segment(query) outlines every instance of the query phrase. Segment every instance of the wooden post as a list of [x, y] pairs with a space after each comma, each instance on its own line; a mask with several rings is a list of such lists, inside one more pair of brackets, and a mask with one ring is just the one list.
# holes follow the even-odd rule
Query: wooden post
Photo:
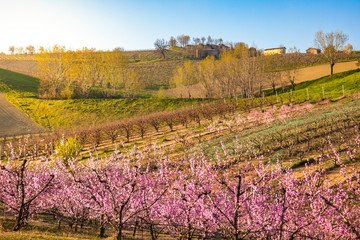
[[325, 96], [324, 87], [322, 87], [323, 97], [324, 100], [325, 98]]
[[307, 92], [307, 99], [309, 102], [309, 92], [308, 88], [306, 88]]
[[344, 85], [342, 85], [343, 97], [345, 96]]
[[263, 105], [265, 102], [265, 97], [264, 92], [262, 92], [263, 100]]
[[278, 104], [278, 94], [276, 90], [276, 101]]

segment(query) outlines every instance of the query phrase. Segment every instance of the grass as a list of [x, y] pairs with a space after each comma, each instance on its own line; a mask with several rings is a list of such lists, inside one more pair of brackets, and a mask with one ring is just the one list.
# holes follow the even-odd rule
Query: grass
[[7, 99], [31, 118], [37, 123], [42, 126], [49, 129], [57, 129], [72, 128], [82, 126], [88, 126], [121, 119], [126, 117], [162, 111], [169, 111], [186, 106], [196, 105], [210, 101], [210, 99], [178, 99], [168, 98], [164, 99], [160, 98], [139, 98], [133, 99], [129, 98], [111, 99], [81, 99], [59, 100], [47, 100], [38, 98], [38, 94], [39, 80], [29, 76], [2, 69], [0, 69], [0, 91], [5, 92]]
[[[316, 100], [323, 99], [323, 90], [324, 88], [325, 98], [338, 98], [343, 96], [343, 85], [344, 87], [345, 95], [349, 95], [355, 92], [360, 91], [360, 69], [353, 70], [335, 74], [332, 76], [328, 76], [313, 80], [300, 83], [295, 86], [295, 90], [291, 92], [291, 85], [284, 88], [278, 88], [278, 101], [289, 102], [292, 93], [292, 101], [301, 102], [307, 101], [308, 99], [307, 91], [309, 91], [309, 100]], [[274, 98], [273, 90], [270, 89], [265, 91], [265, 95], [270, 96], [270, 98]]]
[[[286, 149], [276, 149], [275, 143], [272, 137], [275, 136], [280, 135], [284, 136], [285, 141], [298, 134], [302, 135], [309, 128], [313, 126], [320, 127], [322, 122], [325, 124], [333, 120], [341, 122], [342, 118], [346, 119], [348, 113], [360, 113], [360, 100], [356, 100], [356, 101], [341, 103], [322, 109], [317, 109], [310, 112], [291, 117], [285, 120], [277, 120], [269, 124], [263, 124], [240, 131], [236, 131], [219, 137], [206, 142], [202, 144], [202, 150], [206, 156], [213, 159], [217, 152], [222, 153], [222, 143], [230, 151], [234, 149], [237, 141], [246, 149], [251, 149], [257, 146], [261, 146], [262, 149], [258, 155], [267, 154], [266, 149], [272, 149], [272, 157], [275, 159], [270, 159], [271, 162], [275, 162], [283, 159]], [[297, 168], [304, 165], [308, 160], [301, 160], [290, 165], [291, 168]], [[195, 152], [199, 150], [197, 145], [188, 151], [191, 152]], [[321, 128], [316, 130], [320, 132]]]
[[40, 82], [39, 79], [26, 75], [2, 69], [0, 69], [0, 90], [6, 93], [11, 93], [12, 95], [21, 96], [34, 97], [37, 95]]
[[18, 233], [14, 232], [7, 232], [5, 233], [0, 233], [0, 239], [3, 240], [32, 240], [36, 239], [49, 240], [66, 240], [85, 239], [99, 239], [101, 238], [97, 238], [79, 237], [65, 237], [54, 235], [49, 234], [51, 233], [47, 233], [27, 232]]

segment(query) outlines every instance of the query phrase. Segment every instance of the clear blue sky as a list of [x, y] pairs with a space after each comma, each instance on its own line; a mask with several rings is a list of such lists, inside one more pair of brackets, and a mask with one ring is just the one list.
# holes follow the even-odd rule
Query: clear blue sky
[[356, 49], [360, 50], [360, 0], [345, 0], [341, 1], [325, 0], [318, 1], [298, 0], [275, 0], [271, 1], [247, 0], [101, 0], [0, 0], [0, 52], [8, 53], [9, 45], [24, 46], [30, 45], [47, 47], [58, 44], [74, 49], [88, 47], [104, 50], [122, 47], [127, 50], [153, 49], [155, 40], [162, 37], [167, 40], [172, 36], [186, 34], [192, 37], [201, 37], [210, 35], [214, 38], [222, 38], [226, 41], [237, 42], [244, 42], [262, 48], [278, 47], [281, 43], [288, 48], [296, 46], [303, 52], [309, 47], [313, 46], [314, 33], [320, 30], [325, 32], [341, 30], [349, 36], [349, 41]]

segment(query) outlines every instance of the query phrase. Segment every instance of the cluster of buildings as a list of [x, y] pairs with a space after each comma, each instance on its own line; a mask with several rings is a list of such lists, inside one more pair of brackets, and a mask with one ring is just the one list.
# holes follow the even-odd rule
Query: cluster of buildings
[[[201, 58], [199, 59], [205, 58], [209, 56], [213, 56], [217, 58], [219, 58], [222, 52], [231, 48], [223, 44], [207, 44], [205, 45], [188, 45], [184, 48], [188, 51], [193, 52], [196, 58]], [[279, 47], [277, 48], [269, 48], [264, 50], [264, 55], [285, 54], [286, 54], [286, 47]], [[322, 50], [315, 48], [308, 48], [305, 53], [312, 54], [320, 54]], [[256, 55], [258, 51], [254, 48], [250, 48], [251, 55]]]
[[[267, 55], [281, 54], [285, 54], [286, 52], [286, 47], [280, 47], [278, 48], [269, 48], [264, 50], [264, 54]], [[321, 50], [316, 48], [308, 48], [306, 51], [306, 53], [313, 54], [320, 54], [321, 52]]]

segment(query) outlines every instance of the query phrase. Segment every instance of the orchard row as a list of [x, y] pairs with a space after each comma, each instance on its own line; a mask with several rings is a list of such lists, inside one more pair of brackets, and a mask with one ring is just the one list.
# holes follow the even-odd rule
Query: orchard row
[[338, 159], [344, 181], [332, 183], [322, 165], [328, 156], [322, 156], [316, 159], [314, 164], [308, 166], [300, 178], [290, 169], [284, 169], [279, 164], [275, 166], [262, 164], [266, 159], [260, 157], [245, 160], [239, 169], [229, 168], [230, 158], [237, 158], [235, 154], [226, 153], [224, 158], [220, 157], [212, 161], [200, 155], [189, 158], [189, 168], [182, 169], [168, 163], [165, 157], [159, 156], [155, 159], [146, 159], [149, 164], [143, 165], [146, 152], [135, 151], [127, 152], [116, 152], [103, 159], [93, 158], [86, 163], [78, 162], [73, 159], [49, 158], [44, 157], [41, 162], [33, 160], [24, 150], [18, 154], [14, 150], [6, 162], [1, 162], [0, 175], [0, 205], [16, 217], [13, 230], [18, 231], [35, 215], [49, 213], [58, 219], [60, 229], [62, 222], [71, 225], [76, 230], [78, 226], [96, 222], [102, 237], [110, 226], [116, 231], [118, 240], [129, 230], [146, 229], [153, 239], [157, 239], [160, 233], [182, 239], [205, 238], [250, 239], [354, 239], [360, 237], [360, 203], [359, 172], [343, 164], [345, 158], [356, 161], [356, 155], [360, 145], [359, 136], [356, 137], [357, 146], [341, 154], [331, 145], [333, 153]]

